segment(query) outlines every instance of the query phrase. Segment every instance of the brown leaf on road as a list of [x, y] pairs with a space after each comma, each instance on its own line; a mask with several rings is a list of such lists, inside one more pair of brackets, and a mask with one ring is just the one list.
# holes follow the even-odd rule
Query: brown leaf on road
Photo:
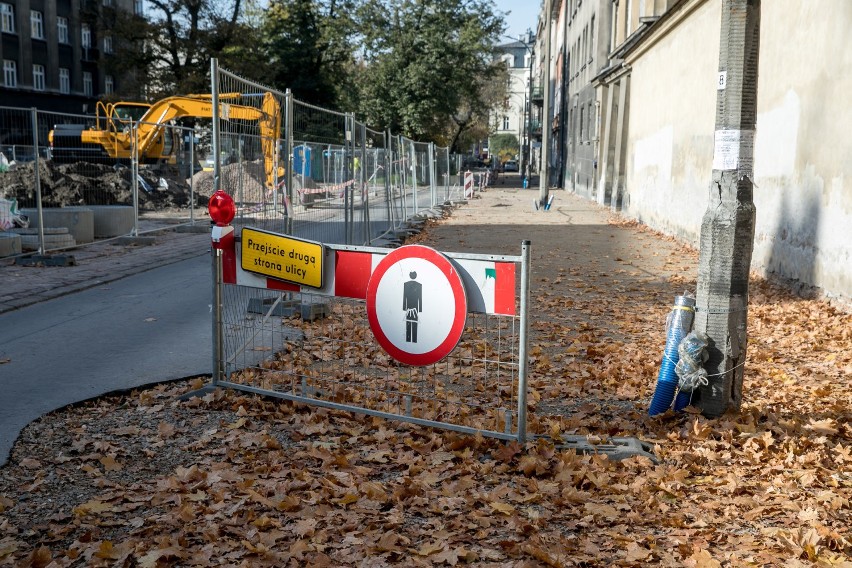
[[435, 541], [437, 542], [427, 543], [422, 545], [415, 551], [418, 555], [423, 556], [428, 556], [444, 550], [446, 546], [444, 543], [439, 542]]
[[160, 422], [158, 425], [158, 436], [162, 439], [168, 439], [174, 436], [176, 432], [176, 428], [173, 424], [166, 422]]
[[721, 568], [721, 563], [713, 558], [711, 554], [706, 550], [702, 549], [695, 552], [685, 560], [684, 564], [690, 568]]
[[400, 537], [397, 533], [391, 532], [385, 532], [378, 540], [375, 544], [375, 550], [382, 552], [402, 552], [403, 550], [398, 544], [400, 541]]
[[95, 516], [113, 509], [113, 505], [97, 500], [92, 500], [77, 506], [73, 510], [74, 514], [80, 516], [94, 515]]
[[37, 469], [42, 469], [42, 464], [38, 460], [31, 458], [25, 458], [20, 461], [20, 466], [26, 469], [32, 470]]
[[160, 561], [164, 559], [181, 559], [186, 557], [185, 552], [182, 547], [169, 546], [161, 548], [156, 548], [143, 555], [139, 560], [139, 566], [142, 568], [156, 568], [161, 565]]
[[518, 454], [523, 450], [522, 446], [515, 441], [503, 444], [503, 445], [493, 453], [495, 459], [508, 463]]
[[823, 435], [836, 435], [839, 431], [836, 425], [836, 421], [832, 418], [827, 418], [822, 420], [812, 420], [804, 427], [807, 429]]
[[626, 552], [626, 562], [637, 562], [646, 560], [652, 555], [652, 551], [639, 545], [639, 544], [632, 542], [627, 545]]
[[28, 565], [33, 568], [45, 568], [51, 564], [53, 559], [49, 548], [45, 546], [41, 546], [35, 550], [30, 557]]
[[99, 461], [104, 467], [105, 471], [111, 472], [112, 471], [119, 471], [123, 469], [123, 465], [115, 460], [114, 456], [103, 456]]
[[510, 515], [515, 513], [516, 509], [512, 505], [500, 502], [490, 502], [489, 506], [496, 511], [505, 515]]

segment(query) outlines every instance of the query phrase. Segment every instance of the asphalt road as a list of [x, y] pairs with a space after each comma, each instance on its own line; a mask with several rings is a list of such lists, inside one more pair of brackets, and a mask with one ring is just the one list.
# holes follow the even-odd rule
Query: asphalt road
[[157, 268], [80, 292], [60, 297], [3, 314], [0, 327], [0, 359], [10, 360], [0, 366], [0, 465], [5, 464], [14, 441], [28, 423], [53, 410], [112, 391], [128, 389], [155, 382], [210, 373], [212, 367], [211, 274], [209, 254]]

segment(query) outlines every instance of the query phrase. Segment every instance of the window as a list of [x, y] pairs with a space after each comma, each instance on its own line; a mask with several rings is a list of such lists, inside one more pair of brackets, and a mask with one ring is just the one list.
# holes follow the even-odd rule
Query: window
[[62, 44], [69, 44], [69, 30], [68, 19], [64, 17], [58, 17], [57, 22], [58, 42]]
[[105, 75], [105, 94], [112, 94], [114, 91], [114, 80], [113, 76], [109, 75]]
[[589, 108], [588, 112], [589, 118], [589, 124], [588, 129], [590, 141], [594, 141], [597, 137], [596, 112], [595, 106], [591, 103], [589, 103]]
[[105, 36], [103, 40], [103, 49], [104, 53], [109, 54], [113, 53], [113, 44], [112, 37], [110, 36]]
[[89, 96], [93, 96], [93, 81], [91, 72], [83, 72], [83, 87], [84, 95]]
[[596, 47], [594, 43], [595, 29], [595, 15], [592, 15], [591, 19], [590, 34], [590, 52], [589, 59], [590, 63], [593, 61], [596, 50], [597, 51]]
[[44, 29], [43, 16], [41, 12], [33, 10], [31, 10], [31, 37], [34, 39], [44, 39]]
[[90, 26], [87, 24], [82, 24], [81, 31], [81, 44], [83, 48], [90, 48], [92, 44], [92, 38]]
[[102, 2], [103, 6], [104, 6], [108, 7], [113, 5], [112, 0], [103, 0]]
[[4, 82], [4, 86], [11, 88], [17, 87], [17, 68], [16, 61], [12, 60], [3, 60]]
[[134, 13], [141, 16], [144, 12], [143, 7], [143, 0], [134, 0]]
[[569, 144], [574, 145], [576, 141], [575, 140], [576, 130], [575, 132], [574, 117], [574, 108], [572, 107], [569, 111], [569, 129], [570, 135], [569, 140]]
[[503, 125], [502, 129], [505, 130], [509, 130], [510, 126], [510, 120], [508, 116], [504, 116], [503, 119]]
[[9, 33], [15, 33], [15, 24], [14, 7], [12, 4], [4, 3], [0, 3], [0, 13], [2, 16], [2, 32]]
[[43, 65], [35, 64], [33, 66], [33, 86], [34, 90], [39, 91], [45, 91], [45, 68]]
[[585, 107], [583, 106], [580, 107], [579, 128], [578, 142], [582, 142], [584, 138], [584, 130], [583, 130], [585, 119], [584, 121]]
[[59, 88], [61, 93], [66, 94], [70, 94], [70, 70], [67, 68], [59, 68]]

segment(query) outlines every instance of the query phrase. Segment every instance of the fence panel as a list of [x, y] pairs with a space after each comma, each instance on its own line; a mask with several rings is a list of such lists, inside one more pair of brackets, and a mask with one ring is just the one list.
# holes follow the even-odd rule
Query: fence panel
[[[274, 183], [266, 183], [263, 194], [241, 197], [234, 182], [220, 184], [238, 203], [233, 227], [214, 228], [214, 368], [212, 384], [302, 402], [502, 438], [523, 440], [526, 435], [526, 298], [528, 294], [528, 246], [520, 256], [448, 255], [458, 272], [468, 274], [464, 282], [469, 310], [459, 345], [441, 362], [423, 367], [404, 366], [388, 357], [374, 338], [365, 309], [367, 283], [373, 270], [390, 249], [353, 246], [405, 228], [407, 221], [438, 203], [434, 146], [369, 130], [351, 115], [334, 112], [296, 101], [284, 94], [284, 137], [276, 146], [287, 188], [282, 187], [273, 168]], [[259, 100], [283, 96], [218, 68], [215, 60], [212, 65], [214, 91], [227, 93], [242, 105], [248, 91]], [[320, 261], [321, 288], [297, 284], [282, 253], [289, 246], [291, 258], [304, 238], [322, 249], [321, 258], [296, 254], [315, 270]], [[264, 134], [232, 119], [213, 120], [214, 149], [259, 135], [261, 148], [268, 148]], [[254, 250], [245, 237], [248, 227], [278, 233], [260, 261], [268, 270], [258, 270]], [[284, 188], [291, 202], [281, 207], [277, 196]], [[225, 164], [218, 150], [218, 170]]]
[[[520, 257], [445, 253], [471, 280], [481, 276], [480, 282], [465, 282], [469, 310], [460, 342], [444, 360], [428, 366], [418, 367], [398, 363], [380, 348], [369, 326], [364, 298], [335, 295], [342, 274], [349, 275], [347, 254], [381, 256], [389, 250], [358, 247], [330, 247], [325, 255], [331, 280], [322, 291], [268, 281], [242, 271], [239, 246], [235, 252], [229, 272], [238, 286], [225, 286], [227, 293], [221, 321], [224, 332], [222, 378], [215, 385], [296, 401], [470, 433], [478, 432], [495, 438], [524, 440], [526, 431], [526, 345], [529, 247], [525, 246]], [[508, 279], [511, 306], [498, 307], [488, 273], [492, 279]], [[348, 279], [342, 286], [352, 286]]]
[[[195, 150], [195, 141], [203, 137], [199, 130], [174, 125], [171, 121], [158, 123], [135, 121], [135, 115], [124, 114], [119, 105], [112, 107], [99, 102], [96, 114], [91, 116], [6, 108], [0, 108], [0, 129], [9, 143], [2, 148], [7, 170], [0, 178], [0, 192], [9, 198], [14, 198], [31, 223], [28, 229], [14, 229], [21, 233], [23, 257], [36, 250], [46, 253], [77, 248], [122, 237], [129, 237], [194, 223], [196, 214], [203, 212], [207, 197], [194, 191], [195, 175], [201, 170]], [[38, 146], [38, 173], [33, 146], [34, 141]], [[142, 113], [149, 107], [137, 104], [138, 113]]]
[[233, 197], [236, 205], [235, 227], [242, 227], [248, 225], [271, 231], [286, 233], [292, 228], [284, 179], [286, 159], [282, 154], [282, 143], [287, 107], [286, 95], [249, 81], [223, 70], [215, 69], [212, 88], [213, 96], [212, 148], [213, 190], [221, 189]]
[[388, 171], [390, 160], [390, 151], [386, 144], [387, 137], [385, 133], [376, 131], [365, 127], [365, 157], [363, 169], [363, 181], [366, 200], [369, 206], [367, 213], [369, 221], [370, 232], [369, 239], [365, 244], [373, 244], [387, 235], [393, 228], [392, 199], [390, 187], [390, 177]]
[[356, 194], [354, 138], [361, 135], [355, 132], [354, 121], [346, 114], [328, 110], [293, 100], [293, 125], [291, 134], [293, 147], [293, 192], [295, 219], [294, 234], [317, 241], [332, 243], [350, 243], [357, 235], [363, 235], [363, 229], [357, 233], [353, 224], [354, 199]]

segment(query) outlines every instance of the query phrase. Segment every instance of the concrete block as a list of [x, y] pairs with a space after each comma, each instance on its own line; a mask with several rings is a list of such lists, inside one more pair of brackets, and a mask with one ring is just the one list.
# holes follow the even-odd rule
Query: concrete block
[[[42, 208], [42, 215], [45, 228], [58, 228], [65, 227], [73, 238], [76, 244], [85, 244], [94, 242], [94, 214], [91, 208], [83, 206], [70, 206], [72, 207]], [[21, 209], [21, 213], [29, 217], [30, 229], [39, 227], [38, 210], [34, 208]]]
[[[44, 237], [44, 248], [46, 252], [59, 249], [72, 248], [76, 246], [76, 240], [65, 227], [49, 227], [42, 230]], [[12, 229], [12, 232], [19, 235], [22, 250], [27, 251], [37, 251], [39, 248], [39, 229], [30, 227], [25, 229], [21, 228]]]
[[96, 205], [87, 207], [93, 211], [94, 235], [95, 238], [109, 238], [126, 235], [130, 234], [134, 227], [135, 216], [133, 207], [124, 205]]
[[0, 232], [0, 257], [10, 256], [22, 253], [21, 236], [15, 233]]

